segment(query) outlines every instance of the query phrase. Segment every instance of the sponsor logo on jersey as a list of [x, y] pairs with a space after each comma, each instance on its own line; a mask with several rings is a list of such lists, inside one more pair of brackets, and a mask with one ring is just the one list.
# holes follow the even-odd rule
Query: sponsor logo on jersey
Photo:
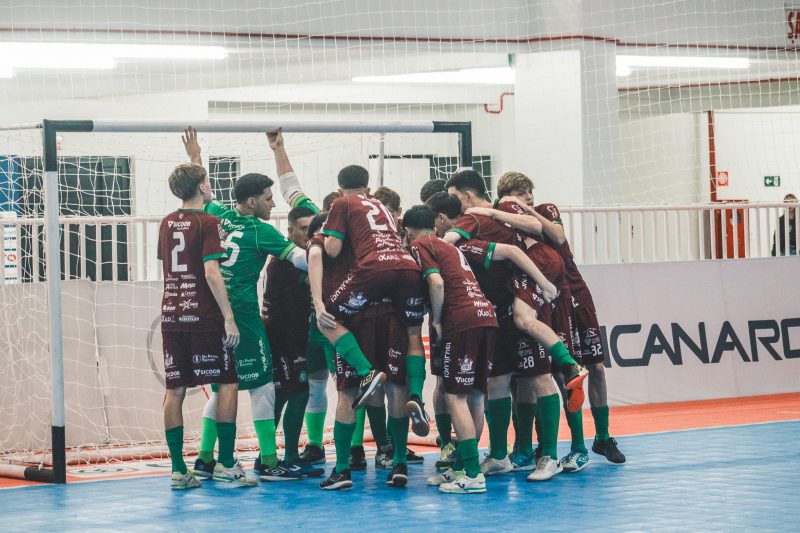
[[173, 366], [174, 362], [173, 357], [171, 354], [167, 353], [165, 355], [165, 359], [164, 361], [165, 367], [169, 367]]
[[391, 364], [387, 364], [387, 368], [394, 374], [398, 374], [399, 372], [399, 367], [396, 365]]
[[412, 306], [422, 305], [424, 299], [420, 298], [409, 298], [407, 301], [407, 305]]
[[345, 279], [331, 296], [331, 301], [336, 302], [338, 298], [345, 289], [348, 284], [352, 281], [353, 277], [353, 273], [349, 273]]
[[162, 312], [173, 312], [176, 310], [176, 306], [164, 305], [162, 307]]
[[470, 386], [474, 384], [475, 377], [466, 377], [456, 376], [455, 379], [456, 382], [463, 385]]
[[194, 274], [188, 273], [186, 274], [181, 274], [179, 279], [186, 280], [184, 281], [189, 280], [189, 281], [196, 280], [196, 276]]
[[198, 302], [190, 300], [185, 300], [178, 303], [182, 311], [185, 311], [191, 309], [197, 309], [199, 306]]
[[184, 289], [192, 289], [196, 287], [196, 283], [183, 282], [185, 283], [181, 283], [179, 287], [176, 288], [183, 290]]
[[194, 323], [199, 322], [200, 318], [198, 316], [192, 315], [186, 315], [178, 318], [178, 321], [184, 323]]
[[197, 291], [191, 290], [193, 291], [185, 291], [181, 292], [181, 297], [185, 298], [189, 298], [194, 297], [197, 295]]
[[388, 357], [394, 359], [398, 359], [400, 358], [402, 354], [400, 351], [393, 348], [388, 349]]
[[170, 220], [168, 223], [168, 227], [174, 229], [180, 230], [184, 230], [190, 228], [193, 223], [189, 220], [181, 221], [177, 221]]
[[383, 253], [378, 255], [378, 261], [380, 262], [393, 261], [398, 261], [400, 260], [400, 256], [393, 254], [389, 254]]
[[465, 360], [460, 364], [460, 368], [461, 372], [469, 372], [473, 371], [474, 366], [474, 362], [471, 360]]
[[196, 354], [192, 356], [192, 359], [195, 364], [206, 363], [211, 363], [216, 361], [218, 357], [212, 354]]
[[165, 286], [165, 290], [178, 290], [178, 284], [176, 283], [166, 283]]
[[165, 291], [163, 295], [167, 298], [173, 297], [177, 297], [179, 293], [175, 292]]
[[241, 375], [239, 376], [240, 380], [250, 380], [255, 379], [259, 377], [259, 373], [255, 372], [256, 373], [252, 373]]
[[166, 377], [167, 379], [178, 378], [180, 377], [180, 371], [178, 370], [174, 370], [176, 371], [170, 371], [166, 373]]
[[490, 305], [488, 301], [482, 300], [474, 300], [473, 303], [474, 306], [480, 308], [486, 308], [490, 307]]
[[162, 323], [170, 323], [174, 322], [174, 317], [170, 316], [162, 316]]
[[495, 315], [490, 311], [488, 310], [478, 309], [476, 313], [478, 317], [485, 318], [493, 317]]
[[196, 376], [219, 376], [221, 373], [220, 369], [194, 369], [194, 372]]
[[352, 309], [360, 309], [364, 307], [368, 301], [366, 297], [363, 293], [355, 293], [351, 294], [348, 300], [344, 305]]

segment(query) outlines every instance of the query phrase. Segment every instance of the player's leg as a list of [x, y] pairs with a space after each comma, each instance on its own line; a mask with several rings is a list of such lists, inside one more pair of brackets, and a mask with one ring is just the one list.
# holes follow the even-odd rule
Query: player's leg
[[522, 471], [533, 470], [536, 462], [533, 451], [532, 436], [537, 404], [536, 392], [524, 378], [517, 376], [513, 383], [514, 401], [513, 409], [516, 422], [514, 427], [515, 433], [515, 446], [510, 458], [515, 471]]
[[513, 317], [507, 315], [498, 321], [500, 326], [495, 340], [496, 346], [492, 351], [493, 355], [489, 362], [485, 408], [486, 423], [488, 428], [490, 449], [488, 455], [481, 464], [481, 470], [486, 475], [497, 475], [512, 471], [512, 465], [507, 453], [507, 434], [511, 416], [511, 394], [510, 387], [511, 377], [516, 368], [516, 356], [518, 340], [520, 336], [519, 330], [515, 327]]
[[393, 440], [393, 448], [392, 469], [387, 478], [387, 485], [395, 487], [405, 487], [408, 478], [407, 469], [407, 448], [409, 417], [406, 408], [409, 399], [406, 387], [393, 382], [387, 382], [385, 389], [389, 414], [389, 427]]
[[[349, 465], [350, 471], [361, 471], [366, 470], [367, 465], [363, 443], [366, 419], [366, 406], [355, 409], [355, 427], [351, 443]], [[374, 399], [379, 394], [375, 394], [370, 400]]]
[[438, 470], [445, 470], [451, 468], [456, 457], [456, 450], [455, 443], [452, 438], [452, 418], [450, 414], [444, 389], [444, 385], [441, 373], [437, 375], [433, 367], [433, 357], [431, 358], [432, 374], [436, 376], [436, 385], [434, 389], [433, 398], [434, 416], [437, 429], [439, 435], [438, 440], [440, 448], [440, 456], [435, 465]]
[[337, 388], [339, 388], [334, 429], [334, 443], [336, 451], [336, 463], [329, 477], [320, 484], [320, 488], [324, 490], [331, 490], [348, 489], [352, 487], [352, 480], [349, 468], [349, 457], [350, 447], [355, 426], [355, 413], [352, 404], [358, 392], [357, 387], [345, 387], [343, 365], [337, 361]]
[[541, 429], [540, 444], [542, 448], [542, 455], [537, 461], [535, 469], [528, 477], [528, 481], [546, 481], [562, 471], [557, 454], [558, 429], [560, 416], [560, 397], [548, 367], [547, 371], [535, 376], [526, 376], [519, 381], [520, 392], [526, 389], [532, 390], [536, 398], [536, 416], [540, 419]]
[[571, 439], [570, 452], [561, 459], [562, 468], [564, 472], [569, 473], [577, 472], [588, 466], [589, 460], [588, 451], [585, 446], [582, 412], [580, 409], [575, 412], [571, 412], [567, 405], [568, 392], [564, 385], [564, 379], [560, 372], [554, 372], [553, 376], [560, 391], [564, 403], [565, 415], [571, 435]]
[[210, 479], [213, 477], [213, 473], [216, 462], [214, 459], [214, 450], [218, 437], [218, 431], [217, 426], [218, 422], [219, 400], [219, 389], [216, 385], [211, 387], [211, 391], [204, 407], [202, 416], [201, 437], [198, 454], [193, 470], [198, 477]]
[[387, 414], [385, 402], [385, 391], [375, 395], [371, 398], [366, 406], [366, 411], [372, 433], [377, 449], [375, 460], [375, 468], [391, 468], [392, 464], [393, 450], [388, 437], [387, 418]]
[[309, 396], [304, 414], [308, 443], [299, 457], [308, 464], [325, 464], [325, 454], [323, 444], [323, 436], [328, 404], [327, 391], [327, 385], [330, 374], [328, 370], [326, 355], [326, 346], [332, 348], [317, 327], [316, 320], [312, 317], [309, 328], [308, 340], [306, 354], [306, 361], [308, 374]]

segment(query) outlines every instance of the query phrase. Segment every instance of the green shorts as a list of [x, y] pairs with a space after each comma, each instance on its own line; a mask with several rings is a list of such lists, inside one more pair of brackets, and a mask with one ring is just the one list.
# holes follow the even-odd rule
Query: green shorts
[[[234, 352], [237, 372], [239, 379], [239, 390], [250, 390], [264, 385], [273, 381], [273, 374], [271, 350], [257, 305], [232, 303], [235, 321], [240, 334], [240, 341]], [[217, 388], [211, 387], [215, 392]]]
[[308, 336], [308, 341], [306, 353], [306, 364], [308, 373], [313, 373], [327, 367], [328, 371], [332, 374], [335, 370], [334, 361], [334, 351], [333, 347], [317, 327], [315, 314], [312, 312], [310, 320]]

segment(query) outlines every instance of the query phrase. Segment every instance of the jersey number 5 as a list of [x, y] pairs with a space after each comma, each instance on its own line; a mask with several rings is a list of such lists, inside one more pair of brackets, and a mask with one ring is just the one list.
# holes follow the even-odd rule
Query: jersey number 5
[[229, 259], [222, 263], [221, 264], [226, 267], [230, 267], [234, 265], [238, 257], [240, 250], [239, 244], [234, 241], [235, 238], [239, 238], [243, 236], [243, 231], [233, 231], [228, 235], [225, 243], [226, 247], [230, 250]]

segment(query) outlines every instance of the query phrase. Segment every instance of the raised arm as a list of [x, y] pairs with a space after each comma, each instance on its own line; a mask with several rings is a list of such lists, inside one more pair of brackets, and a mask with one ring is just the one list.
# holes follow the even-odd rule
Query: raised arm
[[268, 143], [274, 154], [279, 185], [283, 198], [292, 208], [302, 204], [316, 212], [319, 212], [319, 208], [306, 196], [304, 192], [297, 176], [294, 172], [284, 145], [284, 140], [282, 136], [282, 131], [279, 127], [278, 131], [266, 133]]
[[442, 338], [441, 322], [443, 305], [445, 296], [444, 283], [443, 279], [439, 273], [433, 272], [427, 275], [426, 280], [428, 285], [431, 305], [431, 324], [435, 329], [438, 339]]
[[189, 126], [184, 132], [181, 138], [186, 152], [189, 157], [191, 163], [201, 166], [203, 166], [203, 163], [201, 153], [201, 149], [197, 137], [197, 131], [193, 127]]
[[543, 274], [531, 259], [518, 247], [506, 244], [496, 243], [492, 258], [493, 261], [506, 260], [510, 260], [521, 270], [533, 279], [539, 285], [543, 292], [543, 296], [546, 301], [550, 302], [558, 296], [558, 290]]
[[222, 313], [224, 320], [224, 326], [226, 334], [224, 345], [229, 348], [235, 348], [239, 342], [239, 333], [228, 297], [226, 288], [220, 270], [218, 260], [213, 259], [205, 262], [204, 267], [205, 277], [212, 294]]
[[489, 217], [510, 225], [528, 234], [536, 235], [542, 233], [542, 224], [537, 218], [523, 214], [509, 213], [491, 208], [474, 207], [467, 209], [466, 213], [469, 214], [481, 215]]

